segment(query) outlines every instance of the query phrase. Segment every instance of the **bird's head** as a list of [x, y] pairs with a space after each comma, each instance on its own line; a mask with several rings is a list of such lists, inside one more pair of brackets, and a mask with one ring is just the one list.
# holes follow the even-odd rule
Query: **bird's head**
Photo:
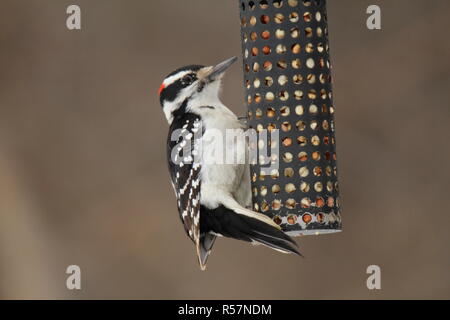
[[193, 106], [200, 105], [207, 105], [218, 101], [223, 76], [225, 72], [238, 58], [233, 57], [213, 66], [191, 65], [180, 68], [169, 74], [164, 80], [159, 89], [159, 96], [161, 106], [169, 123], [171, 123], [174, 117], [177, 112], [186, 112], [181, 108], [185, 108], [189, 105]]

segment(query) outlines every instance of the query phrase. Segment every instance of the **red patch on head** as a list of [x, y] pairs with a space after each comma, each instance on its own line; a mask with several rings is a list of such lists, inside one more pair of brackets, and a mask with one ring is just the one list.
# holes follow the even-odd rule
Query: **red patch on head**
[[165, 86], [163, 82], [159, 88], [158, 93], [160, 96], [161, 94], [161, 93], [165, 88]]

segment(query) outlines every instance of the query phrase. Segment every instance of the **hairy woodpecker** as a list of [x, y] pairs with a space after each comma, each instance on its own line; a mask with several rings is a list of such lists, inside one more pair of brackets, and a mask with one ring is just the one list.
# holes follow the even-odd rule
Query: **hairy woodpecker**
[[[214, 129], [224, 133], [228, 129], [233, 129], [244, 135], [244, 127], [235, 114], [220, 101], [219, 96], [224, 71], [238, 59], [233, 57], [215, 66], [190, 65], [177, 69], [165, 78], [159, 90], [160, 103], [170, 126], [167, 142], [168, 163], [171, 181], [177, 198], [179, 214], [186, 232], [195, 245], [199, 263], [202, 270], [206, 268], [206, 262], [217, 236], [224, 236], [267, 246], [280, 252], [300, 254], [295, 241], [281, 231], [279, 226], [268, 217], [260, 213], [250, 210], [251, 200], [250, 174], [246, 151], [242, 151], [237, 157], [245, 160], [231, 164], [207, 163], [202, 156], [209, 153], [214, 146], [206, 141], [208, 130]], [[193, 161], [191, 156], [182, 158], [179, 162], [173, 160], [173, 148], [180, 147], [180, 140], [173, 141], [173, 134], [177, 130], [184, 139], [191, 139], [190, 150], [192, 154], [201, 153], [200, 161]], [[227, 151], [237, 152], [236, 146], [229, 143], [223, 148]], [[181, 146], [185, 146], [187, 141], [182, 141]], [[201, 136], [195, 140], [194, 136]]]

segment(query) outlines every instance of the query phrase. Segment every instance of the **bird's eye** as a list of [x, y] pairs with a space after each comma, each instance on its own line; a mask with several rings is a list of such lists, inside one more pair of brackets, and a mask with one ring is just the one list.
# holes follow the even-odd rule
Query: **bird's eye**
[[182, 79], [182, 83], [186, 85], [188, 85], [192, 83], [195, 79], [195, 76], [191, 74], [189, 74], [185, 75]]

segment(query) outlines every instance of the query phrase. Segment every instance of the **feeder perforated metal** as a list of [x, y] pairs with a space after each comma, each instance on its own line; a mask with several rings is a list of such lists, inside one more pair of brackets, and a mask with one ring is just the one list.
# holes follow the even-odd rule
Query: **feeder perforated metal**
[[[341, 230], [341, 219], [338, 190], [332, 96], [327, 25], [326, 0], [239, 0], [240, 10], [245, 94], [248, 111], [248, 126], [258, 132], [264, 129], [271, 131], [278, 129], [279, 138], [278, 145], [280, 155], [272, 155], [269, 161], [277, 161], [278, 168], [265, 175], [263, 166], [257, 162], [251, 165], [252, 188], [254, 209], [269, 216], [289, 234], [293, 236], [336, 232]], [[272, 148], [278, 143], [271, 144]]]

